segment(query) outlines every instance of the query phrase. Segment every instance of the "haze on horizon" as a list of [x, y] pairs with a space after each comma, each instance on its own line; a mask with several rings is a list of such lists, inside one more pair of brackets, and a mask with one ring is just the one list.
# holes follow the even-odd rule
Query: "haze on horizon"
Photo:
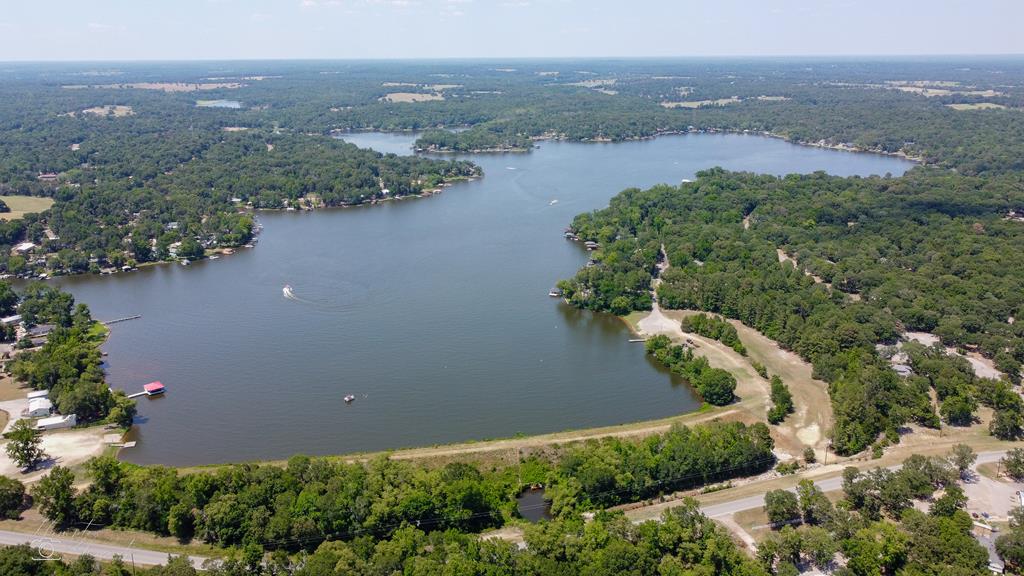
[[177, 0], [173, 2], [146, 2], [134, 0], [9, 0], [0, 14], [0, 61], [49, 60], [144, 60], [577, 57], [802, 56], [955, 54], [959, 55], [1024, 54], [1024, 38], [1017, 29], [1024, 18], [1024, 4], [1015, 0], [884, 0], [770, 0], [754, 2], [742, 0], [637, 0], [630, 2], [610, 0]]

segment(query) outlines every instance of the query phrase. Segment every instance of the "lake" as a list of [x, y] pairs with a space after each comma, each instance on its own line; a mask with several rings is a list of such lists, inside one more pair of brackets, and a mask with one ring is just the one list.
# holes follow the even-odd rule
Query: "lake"
[[[296, 453], [336, 454], [548, 432], [665, 417], [694, 410], [699, 403], [689, 388], [645, 356], [642, 344], [629, 343], [630, 332], [618, 318], [574, 310], [546, 294], [558, 279], [570, 276], [587, 261], [587, 252], [561, 235], [576, 214], [605, 206], [611, 197], [626, 187], [678, 182], [712, 166], [779, 174], [823, 170], [838, 175], [901, 173], [913, 165], [897, 158], [796, 146], [776, 139], [737, 135], [684, 135], [615, 144], [544, 142], [531, 154], [467, 155], [485, 169], [484, 179], [450, 187], [441, 195], [364, 207], [313, 212], [264, 212], [258, 215], [265, 228], [256, 247], [214, 261], [158, 266], [116, 276], [63, 278], [59, 281], [102, 320], [141, 314], [143, 318], [114, 325], [106, 349], [110, 384], [133, 393], [154, 379], [168, 386], [165, 398], [139, 400], [138, 446], [121, 453], [132, 462], [178, 465], [284, 458]], [[384, 151], [409, 154], [415, 135], [362, 133], [344, 136], [345, 140]], [[286, 283], [294, 290], [292, 299], [281, 292]]]

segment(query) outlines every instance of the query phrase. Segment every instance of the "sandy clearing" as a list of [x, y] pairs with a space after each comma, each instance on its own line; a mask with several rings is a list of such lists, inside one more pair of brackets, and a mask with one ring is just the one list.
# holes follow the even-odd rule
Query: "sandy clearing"
[[[813, 447], [819, 459], [824, 457], [833, 420], [832, 408], [827, 383], [813, 378], [813, 367], [797, 355], [780, 347], [778, 343], [768, 338], [756, 330], [736, 320], [728, 320], [735, 328], [748, 353], [746, 358], [736, 353], [720, 342], [704, 338], [700, 339], [701, 346], [696, 353], [707, 350], [723, 357], [716, 366], [729, 370], [737, 377], [737, 393], [743, 400], [741, 404], [748, 408], [757, 419], [763, 421], [770, 404], [769, 397], [770, 387], [767, 381], [756, 374], [749, 361], [756, 361], [765, 366], [770, 375], [779, 375], [788, 386], [793, 396], [796, 411], [781, 424], [772, 428], [777, 447], [795, 458], [802, 458], [804, 447]], [[701, 313], [693, 310], [670, 310], [661, 312], [680, 332], [679, 323], [684, 317]], [[688, 338], [698, 341], [698, 336], [687, 334]], [[709, 356], [709, 362], [716, 365], [716, 360]]]
[[81, 111], [84, 114], [107, 117], [105, 116], [112, 116], [117, 118], [129, 116], [134, 114], [133, 108], [131, 106], [119, 105], [104, 105], [85, 109]]
[[7, 433], [13, 426], [20, 417], [23, 411], [27, 410], [28, 406], [28, 399], [24, 396], [20, 398], [0, 402], [0, 411], [4, 412], [8, 417], [6, 424], [0, 433]]
[[392, 103], [411, 103], [433, 101], [441, 101], [445, 99], [442, 94], [434, 93], [429, 94], [425, 93], [397, 92], [387, 94], [379, 100]]
[[966, 103], [952, 104], [947, 104], [946, 106], [955, 110], [961, 111], [978, 110], [1007, 109], [1007, 106], [999, 104], [986, 102], [984, 103], [976, 103], [970, 104]]
[[221, 83], [192, 83], [170, 82], [141, 82], [139, 83], [105, 84], [99, 85], [66, 85], [62, 88], [69, 89], [81, 89], [85, 88], [102, 89], [128, 89], [157, 90], [170, 93], [179, 92], [190, 92], [203, 90], [226, 89], [236, 89], [244, 87], [245, 84], [235, 82]]
[[961, 484], [968, 499], [967, 511], [979, 514], [988, 513], [993, 520], [1000, 521], [1007, 519], [1010, 511], [1019, 506], [1020, 502], [1016, 494], [1020, 490], [1024, 489], [1024, 483], [1013, 482], [1008, 479], [993, 480], [979, 473]]
[[664, 101], [660, 103], [661, 106], [667, 108], [682, 108], [693, 109], [705, 106], [721, 106], [738, 103], [742, 100], [735, 96], [728, 98], [711, 100], [691, 101]]
[[[966, 359], [971, 365], [977, 377], [982, 378], [991, 378], [1000, 379], [1005, 376], [994, 366], [994, 361], [983, 356], [977, 352], [970, 352], [966, 354], [962, 354], [952, 347], [947, 346], [945, 349], [946, 354], [960, 356]], [[922, 332], [907, 332], [903, 334], [903, 339], [917, 342], [925, 346], [932, 346], [941, 342], [938, 336], [930, 333]]]
[[93, 457], [101, 455], [104, 451], [103, 435], [109, 431], [102, 425], [85, 428], [53, 431], [44, 433], [41, 446], [50, 457], [40, 468], [24, 475], [19, 467], [7, 456], [6, 452], [0, 452], [0, 474], [21, 480], [27, 483], [36, 481], [45, 474], [48, 469], [55, 465], [73, 467], [81, 464]]

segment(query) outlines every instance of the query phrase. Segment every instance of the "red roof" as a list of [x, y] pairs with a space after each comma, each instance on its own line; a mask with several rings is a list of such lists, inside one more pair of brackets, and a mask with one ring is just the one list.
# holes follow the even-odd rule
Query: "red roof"
[[153, 392], [164, 389], [164, 385], [159, 381], [155, 381], [144, 385], [144, 390], [147, 392]]

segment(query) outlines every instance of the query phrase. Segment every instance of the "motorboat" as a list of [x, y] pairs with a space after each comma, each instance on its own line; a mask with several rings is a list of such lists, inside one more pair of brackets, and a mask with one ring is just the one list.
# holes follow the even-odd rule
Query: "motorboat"
[[356, 399], [356, 395], [349, 394], [344, 397], [344, 399], [345, 403], [350, 404]]

